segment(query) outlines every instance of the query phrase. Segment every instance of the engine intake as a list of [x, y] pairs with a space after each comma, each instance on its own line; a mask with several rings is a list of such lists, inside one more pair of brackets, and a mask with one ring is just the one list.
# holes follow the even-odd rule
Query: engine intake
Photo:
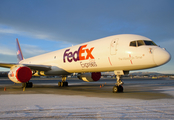
[[31, 79], [32, 75], [32, 73], [31, 69], [25, 66], [17, 66], [19, 67], [14, 67], [8, 74], [9, 79], [14, 82], [17, 83], [23, 83], [27, 82]]
[[88, 82], [92, 82], [100, 80], [101, 76], [101, 72], [94, 72], [90, 73], [84, 73], [78, 74], [78, 78], [84, 81]]

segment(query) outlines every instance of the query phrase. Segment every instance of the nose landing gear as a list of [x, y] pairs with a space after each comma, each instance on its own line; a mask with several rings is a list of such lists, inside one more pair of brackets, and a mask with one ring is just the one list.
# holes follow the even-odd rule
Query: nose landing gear
[[121, 76], [127, 74], [129, 74], [129, 71], [117, 70], [114, 71], [115, 75], [117, 75], [117, 77], [115, 78], [117, 78], [115, 86], [113, 88], [113, 93], [120, 93], [124, 91], [122, 90], [124, 90], [122, 85], [124, 84], [121, 79]]
[[117, 75], [117, 83], [116, 84], [113, 88], [113, 93], [122, 92], [123, 92], [123, 86], [121, 85], [125, 84], [121, 81], [120, 77], [121, 79], [121, 75]]

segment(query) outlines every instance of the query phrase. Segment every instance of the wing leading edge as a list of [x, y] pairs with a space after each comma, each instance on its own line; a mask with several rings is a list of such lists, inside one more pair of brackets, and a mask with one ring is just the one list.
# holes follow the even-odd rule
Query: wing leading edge
[[32, 70], [39, 70], [46, 71], [51, 70], [51, 65], [44, 65], [30, 64], [24, 64], [10, 63], [0, 63], [0, 67], [10, 68], [14, 66], [24, 66], [28, 67]]
[[0, 67], [10, 68], [15, 65], [19, 65], [16, 63], [0, 63]]

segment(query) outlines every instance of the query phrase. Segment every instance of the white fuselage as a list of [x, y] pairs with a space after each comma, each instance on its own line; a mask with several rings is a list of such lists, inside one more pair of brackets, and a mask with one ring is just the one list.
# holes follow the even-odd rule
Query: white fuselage
[[51, 70], [45, 72], [45, 75], [57, 75], [71, 73], [97, 72], [111, 71], [118, 70], [122, 70], [126, 71], [133, 70], [143, 69], [155, 67], [163, 64], [169, 61], [170, 59], [170, 54], [165, 50], [155, 45], [130, 46], [130, 42], [132, 41], [143, 40], [151, 41], [150, 39], [142, 36], [136, 35], [122, 34], [124, 35], [117, 35], [104, 38], [85, 43], [56, 51], [30, 58], [20, 61], [20, 64], [31, 64], [48, 65], [52, 65]]

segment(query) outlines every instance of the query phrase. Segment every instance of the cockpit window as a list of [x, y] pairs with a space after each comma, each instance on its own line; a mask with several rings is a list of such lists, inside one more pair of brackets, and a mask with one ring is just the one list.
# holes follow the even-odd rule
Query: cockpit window
[[158, 46], [152, 41], [150, 41], [144, 40], [145, 44], [147, 45], [151, 45]]
[[130, 42], [130, 46], [135, 47], [137, 46], [138, 48], [138, 46], [147, 45], [157, 46], [153, 41], [143, 40], [139, 40], [135, 41], [132, 41]]
[[145, 45], [144, 41], [143, 40], [139, 40], [137, 41], [138, 45], [138, 46]]
[[132, 41], [130, 44], [130, 46], [132, 46], [136, 47], [136, 41]]

